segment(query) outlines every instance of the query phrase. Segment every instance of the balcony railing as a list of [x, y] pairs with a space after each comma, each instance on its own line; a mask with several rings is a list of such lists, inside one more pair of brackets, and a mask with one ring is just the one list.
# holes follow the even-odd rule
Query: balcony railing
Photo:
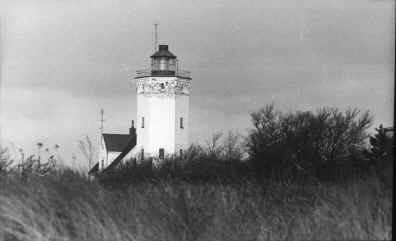
[[138, 70], [137, 69], [135, 78], [140, 78], [147, 77], [151, 76], [151, 70], [149, 69], [145, 69], [141, 70]]
[[176, 76], [182, 78], [186, 78], [190, 79], [191, 77], [191, 73], [190, 71], [182, 70], [177, 70], [176, 72]]
[[[152, 73], [151, 69], [144, 69], [142, 70], [138, 70], [137, 69], [135, 78], [141, 78], [153, 76]], [[174, 76], [181, 78], [191, 79], [191, 73], [190, 71], [182, 70], [178, 70], [173, 74], [169, 76]], [[169, 72], [168, 73], [166, 76], [168, 76]]]

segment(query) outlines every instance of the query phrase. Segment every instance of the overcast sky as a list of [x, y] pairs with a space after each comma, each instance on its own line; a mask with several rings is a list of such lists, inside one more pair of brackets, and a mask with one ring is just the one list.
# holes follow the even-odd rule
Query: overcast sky
[[175, 0], [163, 1], [79, 0], [54, 0], [8, 1], [0, 3], [1, 23], [1, 134], [3, 141], [32, 151], [39, 140], [47, 146], [60, 144], [66, 159], [73, 153], [78, 154], [77, 141], [87, 134], [97, 142], [99, 130], [99, 111], [102, 106], [105, 111], [105, 131], [126, 133], [136, 111], [136, 96], [133, 78], [135, 70], [149, 67], [149, 57], [153, 52], [153, 23], [159, 21], [159, 44], [168, 44], [171, 51], [179, 57], [181, 68], [192, 71], [193, 81], [190, 108], [190, 141], [204, 140], [218, 130], [236, 129], [244, 133], [250, 126], [249, 113], [272, 102], [283, 111], [313, 110], [323, 106], [333, 106], [342, 108], [355, 107], [371, 111], [375, 117], [375, 124], [383, 123], [390, 126], [393, 122], [394, 60], [394, 0], [271, 0], [205, 1]]

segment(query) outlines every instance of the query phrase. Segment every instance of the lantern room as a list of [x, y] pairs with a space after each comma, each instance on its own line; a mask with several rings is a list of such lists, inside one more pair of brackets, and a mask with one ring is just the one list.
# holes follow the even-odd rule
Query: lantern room
[[168, 45], [159, 45], [159, 49], [151, 56], [151, 72], [152, 76], [174, 76], [176, 71], [177, 71], [177, 57], [172, 53], [168, 50]]

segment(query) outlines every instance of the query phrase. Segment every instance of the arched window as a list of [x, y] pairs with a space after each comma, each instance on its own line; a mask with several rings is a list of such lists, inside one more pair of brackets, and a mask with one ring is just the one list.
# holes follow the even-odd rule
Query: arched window
[[160, 159], [164, 159], [164, 156], [165, 152], [164, 154], [164, 148], [159, 148], [159, 157]]

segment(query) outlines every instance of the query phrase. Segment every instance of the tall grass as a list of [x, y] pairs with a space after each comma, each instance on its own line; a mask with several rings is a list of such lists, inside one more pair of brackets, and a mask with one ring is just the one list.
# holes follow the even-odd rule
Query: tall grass
[[216, 134], [204, 147], [193, 145], [180, 157], [166, 160], [159, 169], [149, 165], [126, 162], [118, 169], [102, 172], [93, 182], [79, 172], [68, 169], [53, 170], [54, 158], [43, 164], [40, 157], [29, 156], [14, 170], [5, 152], [0, 151], [0, 240], [30, 240], [34, 241], [73, 240], [113, 240], [153, 241], [157, 240], [182, 241], [233, 240], [237, 241], [270, 240], [390, 240], [392, 236], [392, 206], [393, 152], [386, 150], [384, 143], [395, 143], [378, 134], [370, 140], [373, 150], [366, 150], [362, 145], [370, 119], [368, 113], [358, 119], [358, 111], [348, 111], [343, 114], [336, 109], [324, 109], [315, 113], [307, 112], [284, 115], [276, 114], [271, 107], [252, 115], [254, 128], [247, 141], [250, 158], [245, 158], [243, 138], [232, 132], [221, 142], [221, 134]]
[[268, 182], [262, 183], [255, 181], [242, 180], [238, 183], [193, 183], [172, 179], [168, 179], [156, 182], [144, 182], [121, 189], [106, 188], [94, 181], [90, 181], [82, 175], [70, 170], [56, 171], [44, 177], [34, 177], [23, 183], [17, 175], [3, 176], [0, 180], [0, 240], [96, 240], [151, 240], [233, 240], [237, 241], [266, 240], [378, 240], [391, 239], [391, 215], [392, 211], [391, 190], [386, 190], [376, 177], [341, 184], [328, 184], [312, 183], [304, 186], [291, 183]]

